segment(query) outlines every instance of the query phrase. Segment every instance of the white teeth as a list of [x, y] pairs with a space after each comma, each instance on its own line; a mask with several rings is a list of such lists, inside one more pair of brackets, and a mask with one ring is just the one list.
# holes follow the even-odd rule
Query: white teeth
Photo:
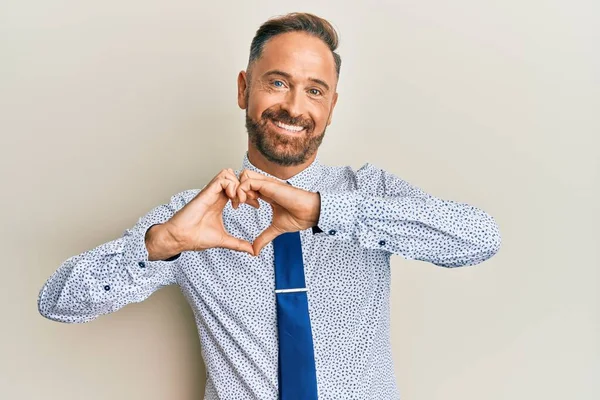
[[278, 127], [294, 132], [298, 132], [304, 129], [304, 127], [300, 127], [291, 125], [284, 124], [278, 121], [274, 121], [274, 122]]

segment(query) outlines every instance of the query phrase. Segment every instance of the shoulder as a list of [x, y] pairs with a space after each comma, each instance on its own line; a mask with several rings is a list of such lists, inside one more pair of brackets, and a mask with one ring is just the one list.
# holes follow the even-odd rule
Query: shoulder
[[363, 184], [381, 180], [385, 173], [386, 172], [369, 161], [356, 168], [350, 165], [340, 166], [328, 166], [323, 169], [323, 174], [322, 178], [326, 181], [335, 182], [344, 182], [348, 183], [356, 189], [363, 185]]
[[348, 189], [356, 190], [373, 195], [384, 196], [412, 195], [421, 193], [420, 189], [401, 178], [397, 175], [371, 162], [364, 162], [360, 167], [356, 168], [348, 165], [346, 166], [330, 167], [331, 181], [345, 182]]
[[326, 168], [330, 174], [341, 176], [352, 176], [356, 177], [371, 176], [375, 176], [385, 171], [374, 164], [369, 162], [364, 162], [361, 166], [357, 168], [349, 165], [341, 166], [327, 166]]

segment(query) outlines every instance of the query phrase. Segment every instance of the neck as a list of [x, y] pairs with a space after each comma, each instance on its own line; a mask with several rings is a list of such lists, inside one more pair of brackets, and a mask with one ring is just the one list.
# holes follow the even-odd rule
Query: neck
[[302, 171], [312, 164], [317, 154], [316, 152], [304, 163], [292, 166], [282, 166], [268, 160], [253, 146], [249, 146], [248, 151], [248, 158], [251, 164], [263, 171], [282, 180], [286, 180], [294, 176]]

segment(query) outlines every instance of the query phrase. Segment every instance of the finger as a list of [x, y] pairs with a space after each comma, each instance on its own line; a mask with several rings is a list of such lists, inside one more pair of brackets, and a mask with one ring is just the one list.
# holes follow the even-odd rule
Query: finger
[[[242, 170], [239, 176], [240, 183], [248, 179], [252, 176], [258, 175], [265, 176], [261, 174], [257, 174], [252, 171], [245, 169], [243, 170]], [[259, 177], [255, 177], [258, 179], [259, 179]]]
[[[246, 181], [250, 179], [255, 180], [262, 180], [270, 182], [274, 184], [280, 185], [284, 183], [284, 181], [253, 171], [245, 169], [240, 172], [239, 181], [240, 179], [240, 185], [237, 189], [237, 196], [241, 203], [247, 202], [248, 198], [252, 199], [256, 199], [260, 198], [260, 194], [256, 191], [251, 189], [240, 189], [241, 184]], [[265, 200], [272, 204], [273, 204], [273, 200]], [[260, 203], [256, 203], [257, 205]]]
[[253, 199], [248, 199], [247, 198], [246, 203], [258, 209], [259, 207], [260, 209], [260, 204], [257, 200]]
[[276, 198], [278, 190], [281, 190], [283, 186], [287, 188], [290, 186], [279, 182], [275, 182], [267, 180], [260, 180], [249, 178], [239, 185], [238, 192], [241, 188], [242, 191], [247, 192], [251, 190], [268, 197], [272, 199]]
[[246, 241], [245, 240], [239, 239], [229, 235], [226, 235], [220, 247], [226, 248], [237, 251], [243, 251], [249, 253], [250, 255], [254, 255], [253, 245]]
[[241, 203], [245, 203], [246, 202], [248, 197], [246, 193], [242, 190], [241, 189], [241, 183], [237, 188], [236, 193]]
[[245, 203], [249, 201], [247, 200], [255, 200], [259, 198], [259, 194], [253, 190], [249, 190], [245, 191], [240, 189], [239, 185], [236, 190], [236, 194], [238, 199], [239, 199], [240, 203]]
[[253, 191], [244, 192], [244, 191], [239, 189], [239, 185], [236, 191], [236, 195], [237, 195], [236, 199], [238, 200], [238, 205], [244, 203], [246, 203], [256, 208], [260, 208], [260, 204], [257, 199], [259, 198], [259, 194]]
[[232, 197], [230, 191], [227, 191], [227, 196], [231, 199], [231, 203], [232, 207], [237, 209], [240, 205], [241, 202], [237, 192], [237, 189], [240, 183], [239, 179], [232, 168], [228, 168], [221, 171], [219, 175], [223, 178], [228, 179], [235, 182], [235, 193]]
[[221, 186], [226, 195], [232, 200], [232, 204], [235, 209], [236, 205], [237, 189], [238, 184], [230, 179], [226, 177], [220, 180]]
[[255, 255], [258, 256], [263, 247], [273, 240], [278, 236], [283, 233], [278, 230], [271, 225], [266, 229], [254, 240], [253, 245], [253, 250]]
[[[240, 172], [239, 179], [240, 183], [252, 177], [259, 179], [264, 179], [266, 180], [271, 178], [259, 173], [245, 169]], [[258, 194], [252, 190], [240, 191], [238, 186], [236, 193], [240, 203], [245, 203], [248, 198], [254, 199], [258, 199]], [[278, 181], [274, 179], [273, 182], [278, 183]]]
[[[226, 191], [227, 195], [231, 200], [233, 208], [237, 209], [241, 203], [245, 203], [247, 197], [249, 193], [252, 198], [257, 198], [258, 194], [254, 193], [252, 190], [247, 193], [238, 191], [239, 186], [239, 182], [234, 174], [230, 168], [229, 170], [223, 171], [223, 178], [229, 180], [235, 183], [233, 187], [228, 187]], [[234, 195], [232, 195], [232, 191], [234, 191]]]
[[[238, 185], [237, 191], [237, 195], [240, 200], [241, 203], [245, 203], [247, 201], [248, 195], [247, 193], [241, 190], [239, 186]], [[240, 179], [240, 185], [244, 180], [248, 179], [248, 174], [249, 170], [244, 169], [240, 174], [239, 181]]]
[[253, 171], [245, 169], [240, 174], [240, 183], [248, 179], [268, 180], [269, 181], [276, 183], [284, 183], [284, 181], [274, 177], [263, 174]]
[[[237, 209], [240, 203], [246, 202], [247, 196], [253, 199], [257, 199], [260, 196], [256, 192], [249, 190], [246, 192], [238, 192], [239, 182], [235, 174], [228, 170], [223, 170], [216, 178], [211, 186], [210, 190], [217, 194], [220, 192], [224, 192], [229, 199], [231, 200], [233, 208]], [[259, 204], [255, 202], [252, 205], [258, 208]], [[240, 200], [240, 194], [244, 198]]]
[[235, 184], [233, 189], [235, 192], [233, 196], [231, 196], [230, 192], [226, 192], [228, 193], [228, 197], [230, 197], [232, 203], [232, 207], [236, 209], [238, 208], [240, 203], [239, 198], [237, 194], [237, 189], [240, 183], [240, 182], [233, 169], [229, 168], [225, 169], [221, 172], [221, 176], [234, 182]]
[[218, 174], [219, 178], [225, 178], [230, 180], [238, 184], [241, 182], [239, 180], [232, 169], [225, 169], [224, 171], [223, 169], [219, 175]]

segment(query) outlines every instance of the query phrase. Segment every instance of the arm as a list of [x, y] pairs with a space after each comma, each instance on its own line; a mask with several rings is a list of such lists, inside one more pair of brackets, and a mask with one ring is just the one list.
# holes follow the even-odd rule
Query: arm
[[[174, 271], [178, 258], [177, 249], [157, 226], [151, 229], [155, 225], [164, 223], [197, 194], [198, 190], [189, 190], [173, 196], [169, 203], [156, 207], [140, 219], [132, 229], [127, 229], [121, 237], [68, 259], [51, 275], [39, 292], [38, 309], [42, 316], [55, 321], [69, 323], [81, 323], [90, 321], [101, 315], [114, 312], [132, 302], [141, 302], [161, 287], [176, 283]], [[166, 260], [150, 261], [158, 257], [171, 257]], [[152, 257], [147, 253], [150, 249]]]
[[356, 240], [361, 246], [372, 249], [379, 249], [402, 256], [407, 259], [426, 261], [439, 266], [454, 267], [478, 264], [493, 256], [500, 249], [501, 237], [497, 223], [489, 214], [469, 204], [440, 199], [426, 193], [396, 176], [367, 163], [356, 172], [356, 189], [351, 191], [320, 191], [321, 201], [318, 228], [323, 231], [322, 235], [328, 235], [344, 240]]

